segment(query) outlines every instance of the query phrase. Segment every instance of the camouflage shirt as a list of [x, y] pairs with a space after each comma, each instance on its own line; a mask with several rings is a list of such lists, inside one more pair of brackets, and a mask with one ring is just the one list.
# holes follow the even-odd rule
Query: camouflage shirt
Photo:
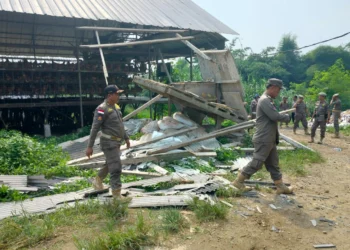
[[278, 122], [289, 122], [290, 119], [288, 114], [279, 114], [276, 107], [273, 103], [273, 99], [265, 93], [260, 97], [257, 107], [256, 130], [256, 132], [253, 137], [253, 141], [256, 143], [276, 143], [277, 138], [278, 134]]
[[[95, 110], [94, 114], [93, 123], [91, 129], [88, 147], [93, 147], [98, 131], [101, 129], [103, 133], [107, 135], [114, 136], [121, 139], [121, 141], [115, 141], [116, 144], [120, 144], [122, 140], [128, 139], [127, 135], [124, 128], [122, 114], [118, 108], [117, 110], [117, 105], [109, 105], [106, 100], [98, 106]], [[105, 140], [109, 140], [105, 138], [101, 138], [101, 144]]]
[[341, 111], [341, 100], [339, 99], [333, 102], [331, 102], [331, 106], [333, 106], [333, 110], [331, 111]]
[[319, 121], [323, 121], [327, 120], [328, 116], [328, 105], [326, 101], [322, 102], [318, 101], [317, 103], [316, 101], [315, 112], [315, 118]]
[[300, 103], [296, 102], [294, 106], [296, 110], [295, 113], [297, 115], [302, 116], [306, 116], [307, 112], [307, 108], [305, 103], [303, 102]]

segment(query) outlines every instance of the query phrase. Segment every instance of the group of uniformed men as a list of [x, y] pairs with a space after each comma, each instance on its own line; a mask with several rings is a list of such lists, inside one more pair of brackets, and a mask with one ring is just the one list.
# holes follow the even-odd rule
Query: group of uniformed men
[[[271, 177], [277, 189], [277, 194], [290, 194], [294, 191], [292, 187], [288, 187], [283, 183], [282, 176], [279, 166], [279, 161], [277, 147], [279, 141], [278, 122], [287, 124], [291, 121], [289, 114], [280, 114], [277, 109], [274, 103], [274, 99], [279, 95], [280, 91], [283, 87], [283, 81], [273, 78], [268, 80], [265, 91], [262, 96], [255, 95], [251, 105], [251, 115], [252, 119], [256, 119], [256, 131], [253, 137], [254, 148], [253, 159], [242, 170], [232, 184], [237, 188], [244, 191], [251, 190], [244, 185], [244, 181], [248, 179], [265, 165], [266, 169], [270, 172]], [[120, 156], [120, 147], [122, 142], [125, 141], [128, 149], [130, 146], [130, 141], [124, 129], [122, 114], [117, 104], [119, 100], [119, 94], [123, 92], [115, 85], [109, 85], [104, 89], [105, 99], [95, 110], [91, 132], [86, 154], [89, 158], [93, 153], [93, 146], [98, 132], [101, 128], [101, 132], [100, 146], [106, 158], [106, 165], [98, 173], [93, 182], [93, 186], [97, 190], [103, 189], [103, 180], [110, 172], [110, 184], [113, 197], [118, 199], [121, 198], [121, 176], [122, 166]], [[325, 100], [326, 94], [321, 92], [312, 117], [314, 121], [311, 131], [311, 142], [314, 142], [315, 132], [319, 125], [321, 128], [321, 144], [325, 134], [325, 130], [326, 122], [329, 121], [330, 113], [327, 102]], [[305, 134], [308, 134], [306, 116], [308, 111], [301, 95], [294, 99], [293, 107], [296, 109], [292, 116], [294, 123], [293, 129], [295, 133], [299, 122], [301, 121], [305, 130]], [[338, 120], [340, 116], [341, 104], [338, 93], [332, 97], [331, 105], [333, 106], [334, 124], [336, 131], [336, 137], [339, 137], [339, 127]], [[284, 96], [283, 101], [280, 105], [280, 110], [286, 110], [290, 108], [287, 100]]]
[[[310, 139], [309, 144], [314, 142], [315, 133], [317, 128], [320, 127], [320, 131], [321, 129], [319, 144], [322, 144], [325, 136], [326, 127], [326, 123], [329, 123], [330, 117], [330, 111], [332, 108], [333, 121], [335, 130], [335, 134], [334, 138], [339, 138], [339, 122], [341, 110], [341, 101], [339, 98], [339, 94], [334, 94], [329, 105], [326, 101], [326, 93], [320, 91], [319, 96], [319, 101], [316, 102], [314, 111], [312, 114], [313, 124], [311, 128], [311, 134], [308, 132], [308, 128], [307, 117], [309, 116], [309, 112], [306, 105], [304, 101], [304, 96], [301, 95], [293, 97], [293, 103], [291, 106], [288, 102], [288, 97], [283, 97], [281, 102], [279, 106], [279, 110], [282, 111], [287, 110], [291, 108], [295, 108], [295, 112], [292, 112], [291, 119], [293, 123], [293, 131], [295, 135], [301, 121], [304, 130], [305, 135], [311, 135], [311, 141]], [[254, 119], [256, 118], [256, 110], [259, 98], [257, 93], [251, 103], [250, 108], [251, 118]], [[285, 123], [287, 128], [290, 121], [285, 122], [280, 122], [280, 128]]]

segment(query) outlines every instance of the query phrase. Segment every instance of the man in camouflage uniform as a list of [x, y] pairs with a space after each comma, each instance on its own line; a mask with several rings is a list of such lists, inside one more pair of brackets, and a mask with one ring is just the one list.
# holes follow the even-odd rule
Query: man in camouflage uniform
[[94, 117], [87, 149], [86, 154], [89, 158], [93, 153], [93, 146], [98, 132], [101, 128], [102, 132], [100, 142], [101, 148], [106, 158], [106, 165], [101, 169], [93, 182], [93, 186], [97, 191], [103, 189], [103, 180], [110, 172], [110, 184], [113, 197], [117, 198], [121, 198], [121, 175], [122, 167], [120, 157], [120, 145], [125, 139], [128, 149], [130, 146], [130, 141], [124, 129], [123, 121], [121, 112], [117, 108], [117, 104], [119, 100], [119, 94], [124, 91], [119, 89], [116, 85], [109, 85], [104, 89], [105, 98], [104, 102], [99, 105], [95, 110]]
[[257, 93], [256, 95], [255, 93], [254, 98], [251, 103], [250, 106], [250, 110], [251, 118], [252, 120], [256, 118], [256, 112], [258, 101], [260, 97]]
[[341, 110], [341, 101], [339, 98], [339, 94], [334, 94], [331, 101], [330, 105], [332, 108], [332, 112], [334, 121], [335, 135], [333, 138], [340, 138], [339, 133], [339, 122]]
[[326, 101], [325, 102], [326, 97], [326, 93], [320, 91], [319, 96], [319, 100], [316, 104], [314, 112], [312, 117], [314, 120], [311, 130], [311, 139], [308, 143], [314, 143], [314, 139], [316, 130], [319, 125], [321, 130], [320, 136], [320, 140], [317, 144], [322, 144], [325, 136], [326, 127], [326, 123], [329, 122], [330, 117], [330, 113], [328, 105]]
[[308, 111], [305, 103], [304, 102], [304, 97], [301, 95], [300, 94], [298, 100], [293, 106], [294, 109], [295, 107], [295, 120], [293, 130], [294, 134], [296, 134], [296, 130], [298, 126], [300, 121], [301, 121], [304, 128], [304, 131], [305, 135], [310, 135], [310, 133], [308, 131], [308, 126], [306, 118], [308, 114]]
[[[290, 109], [290, 106], [288, 102], [288, 98], [287, 97], [283, 97], [282, 102], [281, 102], [279, 107], [280, 111], [284, 111]], [[280, 122], [280, 129], [282, 126], [283, 122]], [[288, 121], [286, 124], [285, 122], [287, 128], [289, 123]]]
[[253, 137], [254, 148], [253, 159], [244, 168], [233, 183], [235, 187], [243, 191], [247, 191], [251, 189], [244, 185], [244, 181], [249, 178], [255, 173], [261, 169], [264, 163], [266, 168], [270, 173], [271, 177], [277, 188], [277, 194], [288, 194], [292, 193], [292, 188], [288, 187], [283, 183], [279, 166], [279, 160], [277, 150], [277, 145], [279, 141], [278, 122], [289, 122], [290, 118], [288, 114], [279, 114], [276, 107], [273, 103], [273, 99], [277, 97], [280, 91], [283, 87], [283, 84], [281, 80], [272, 78], [268, 80], [265, 93], [260, 97], [257, 107], [256, 132]]
[[[296, 94], [293, 98], [293, 102], [292, 107], [294, 106], [298, 99], [298, 97]], [[295, 112], [292, 112], [291, 116], [292, 120], [293, 125], [295, 121]]]

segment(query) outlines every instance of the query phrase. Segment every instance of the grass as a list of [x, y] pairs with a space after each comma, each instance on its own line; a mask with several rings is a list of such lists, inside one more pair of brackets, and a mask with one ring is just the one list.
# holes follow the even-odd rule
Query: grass
[[216, 159], [220, 161], [225, 163], [229, 163], [230, 161], [234, 161], [239, 158], [243, 156], [242, 152], [229, 148], [225, 148], [223, 147], [216, 150], [217, 155]]
[[131, 135], [129, 138], [131, 139], [129, 140], [139, 140], [144, 134], [140, 132], [136, 133], [135, 135]]
[[99, 250], [107, 250], [112, 249], [125, 250], [134, 249], [136, 250], [141, 249], [146, 246], [151, 246], [156, 244], [158, 237], [158, 233], [152, 223], [148, 223], [145, 219], [143, 215], [139, 213], [136, 220], [135, 225], [126, 227], [121, 230], [109, 232], [107, 235], [101, 235], [94, 239], [90, 240], [83, 240], [75, 239], [77, 247], [80, 249]]
[[306, 176], [307, 172], [305, 165], [310, 164], [317, 163], [321, 163], [325, 161], [323, 157], [317, 152], [314, 152], [302, 149], [297, 149], [293, 151], [279, 151], [280, 166], [282, 170], [282, 172], [293, 176]]
[[[340, 133], [346, 136], [350, 136], [350, 126], [342, 127], [344, 126], [340, 127]], [[330, 133], [335, 133], [335, 131], [334, 127], [327, 127], [327, 130], [326, 131]]]
[[205, 201], [199, 199], [195, 197], [192, 201], [189, 202], [189, 208], [195, 213], [196, 217], [200, 222], [204, 222], [213, 221], [219, 219], [224, 220], [222, 219], [226, 219], [228, 214], [229, 210], [225, 204], [219, 203], [212, 205]]
[[170, 233], [177, 233], [183, 230], [184, 229], [189, 227], [188, 223], [182, 215], [179, 210], [175, 209], [167, 209], [163, 211], [161, 219], [162, 222], [161, 227], [165, 232]]
[[242, 191], [238, 190], [239, 189], [234, 189], [230, 187], [220, 187], [216, 192], [216, 196], [222, 198], [239, 197], [242, 195]]
[[74, 207], [64, 207], [59, 209], [55, 212], [49, 214], [31, 215], [24, 213], [20, 216], [5, 219], [0, 222], [0, 249], [9, 248], [24, 248], [36, 245], [42, 241], [56, 237], [57, 233], [63, 228], [69, 227], [70, 231], [79, 230], [88, 226], [95, 221], [102, 222], [107, 219], [112, 219], [117, 220], [123, 217], [127, 216], [127, 211], [128, 201], [121, 201], [115, 200], [111, 202], [102, 204], [94, 200], [90, 200], [85, 203], [76, 203]]

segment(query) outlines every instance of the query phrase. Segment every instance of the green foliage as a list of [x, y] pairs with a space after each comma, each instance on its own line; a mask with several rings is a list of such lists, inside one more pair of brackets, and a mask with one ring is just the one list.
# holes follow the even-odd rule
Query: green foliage
[[243, 156], [242, 152], [239, 151], [234, 149], [229, 148], [225, 148], [223, 147], [216, 150], [217, 155], [216, 159], [220, 161], [225, 163], [229, 163], [230, 161], [234, 161], [239, 158]]
[[0, 202], [18, 201], [20, 201], [26, 199], [28, 196], [24, 194], [21, 194], [19, 191], [10, 189], [9, 187], [5, 185], [1, 185], [0, 188]]
[[224, 128], [236, 125], [237, 123], [231, 120], [229, 120], [225, 119], [221, 124], [222, 127]]
[[[121, 182], [124, 183], [132, 182], [142, 180], [143, 178], [139, 176], [135, 175], [121, 175]], [[109, 182], [109, 179], [108, 180]]]
[[29, 175], [46, 174], [53, 168], [58, 167], [64, 167], [69, 157], [63, 150], [52, 143], [42, 144], [26, 135], [19, 133], [21, 132], [0, 130], [0, 174], [12, 174], [16, 175], [23, 174]]
[[[171, 76], [173, 82], [177, 82], [190, 81], [190, 65], [184, 58], [180, 58], [173, 64], [173, 68]], [[196, 58], [193, 62], [193, 81], [202, 81], [202, 78], [198, 63]]]
[[201, 222], [213, 221], [219, 219], [226, 219], [228, 214], [229, 210], [226, 205], [225, 205], [221, 203], [220, 202], [213, 205], [212, 205], [205, 201], [201, 200], [199, 200], [196, 196], [193, 200], [189, 202], [189, 208], [194, 211], [195, 214], [197, 219]]
[[145, 187], [145, 189], [148, 193], [149, 192], [160, 190], [168, 189], [174, 187], [176, 185], [180, 184], [181, 182], [177, 180], [172, 180], [168, 182], [163, 182], [153, 185]]
[[139, 132], [134, 135], [129, 136], [130, 139], [133, 140], [139, 140], [144, 134], [140, 132]]
[[207, 116], [203, 119], [202, 124], [203, 125], [215, 125], [216, 124], [215, 119], [214, 119], [210, 117], [207, 117]]
[[293, 151], [280, 151], [279, 154], [280, 167], [281, 167], [283, 173], [284, 173], [296, 176], [305, 176], [307, 173], [307, 169], [306, 171], [305, 165], [315, 163], [321, 163], [325, 161], [323, 157], [317, 152], [313, 152], [308, 150], [301, 149], [297, 149]]
[[252, 140], [252, 136], [251, 134], [247, 132], [247, 133], [244, 134], [242, 142], [242, 147], [247, 148], [254, 148], [253, 142]]
[[76, 240], [77, 247], [80, 249], [103, 250], [115, 249], [122, 250], [128, 250], [132, 249], [139, 250], [146, 246], [151, 246], [155, 244], [157, 240], [157, 234], [150, 224], [145, 222], [143, 215], [139, 213], [135, 226], [131, 226], [123, 230], [114, 232], [110, 232], [107, 236], [100, 236], [95, 239], [90, 241], [84, 242], [80, 240]]
[[216, 196], [225, 198], [234, 197], [240, 197], [242, 195], [242, 191], [238, 190], [239, 189], [234, 189], [230, 187], [220, 187], [216, 192]]
[[161, 229], [168, 233], [177, 233], [181, 231], [189, 226], [187, 222], [178, 209], [167, 209], [163, 211], [161, 220], [162, 222]]

